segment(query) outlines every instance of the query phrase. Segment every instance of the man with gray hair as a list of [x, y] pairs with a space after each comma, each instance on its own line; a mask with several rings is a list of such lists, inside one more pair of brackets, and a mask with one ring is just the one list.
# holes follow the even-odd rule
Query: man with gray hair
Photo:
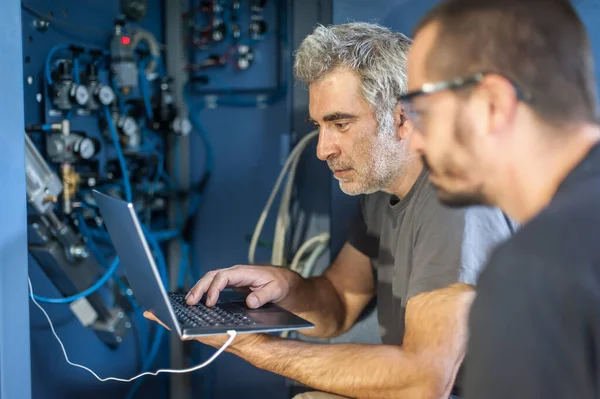
[[[316, 327], [303, 333], [310, 336], [335, 337], [351, 328], [365, 307], [376, 295], [382, 345], [356, 344], [329, 345], [286, 340], [266, 334], [240, 335], [229, 350], [260, 368], [280, 374], [319, 390], [348, 397], [373, 398], [449, 398], [464, 354], [467, 332], [467, 317], [478, 273], [491, 247], [508, 237], [512, 226], [500, 211], [492, 208], [451, 209], [440, 206], [420, 159], [409, 152], [407, 144], [413, 130], [412, 122], [405, 117], [397, 99], [406, 91], [406, 58], [411, 42], [403, 35], [373, 24], [353, 23], [319, 28], [304, 40], [296, 54], [295, 73], [309, 88], [311, 120], [319, 130], [318, 157], [327, 163], [344, 192], [350, 195], [364, 194], [347, 243], [328, 270], [321, 276], [306, 279], [286, 268], [263, 266], [240, 266], [208, 272], [187, 295], [187, 304], [194, 305], [206, 293], [208, 306], [213, 306], [224, 287], [249, 287], [247, 305], [254, 309], [271, 301], [313, 322]], [[201, 338], [204, 343], [219, 347], [226, 337]], [[321, 394], [303, 394], [307, 397], [325, 397]]]

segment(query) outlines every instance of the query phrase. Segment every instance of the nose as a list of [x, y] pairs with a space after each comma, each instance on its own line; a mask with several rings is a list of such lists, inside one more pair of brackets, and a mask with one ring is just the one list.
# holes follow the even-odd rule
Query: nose
[[339, 148], [336, 142], [335, 134], [331, 132], [328, 132], [328, 129], [321, 127], [319, 133], [318, 141], [317, 146], [317, 156], [320, 160], [325, 161], [331, 157], [339, 155]]

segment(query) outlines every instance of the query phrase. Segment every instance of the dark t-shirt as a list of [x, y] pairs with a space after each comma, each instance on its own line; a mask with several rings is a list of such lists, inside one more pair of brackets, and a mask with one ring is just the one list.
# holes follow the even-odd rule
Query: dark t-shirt
[[470, 339], [466, 361], [465, 397], [471, 399], [600, 398], [600, 152], [600, 147], [596, 146], [562, 183], [549, 205], [494, 252], [487, 266], [480, 276], [476, 298], [470, 316]]
[[445, 287], [456, 282], [476, 284], [479, 273], [487, 260], [492, 248], [509, 237], [511, 228], [501, 211], [496, 208], [484, 207], [474, 207], [463, 209], [451, 209], [440, 204], [436, 192], [427, 178], [427, 173], [423, 171], [409, 192], [403, 199], [381, 192], [364, 196], [360, 203], [360, 211], [354, 221], [348, 241], [355, 248], [370, 258], [376, 275], [377, 293], [377, 305], [380, 333], [383, 344], [400, 345], [404, 336], [406, 303], [410, 298], [421, 293]]

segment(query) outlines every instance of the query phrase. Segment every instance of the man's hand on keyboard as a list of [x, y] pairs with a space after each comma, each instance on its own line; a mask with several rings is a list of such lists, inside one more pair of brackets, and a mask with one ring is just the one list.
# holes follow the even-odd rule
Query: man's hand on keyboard
[[[262, 339], [264, 334], [238, 334], [228, 350], [237, 350], [242, 351], [246, 345], [252, 345]], [[222, 335], [206, 336], [199, 338], [189, 338], [183, 340], [188, 340], [195, 339], [204, 344], [219, 348], [229, 339], [229, 335], [224, 334]], [[168, 327], [151, 312], [145, 311], [142, 315], [148, 319], [158, 323], [168, 330], [171, 329]]]
[[214, 306], [217, 302], [220, 292], [228, 287], [249, 288], [252, 292], [246, 299], [247, 306], [252, 309], [260, 307], [269, 302], [279, 302], [287, 296], [293, 283], [300, 276], [286, 268], [269, 266], [235, 266], [231, 268], [211, 271], [199, 280], [186, 296], [187, 305], [195, 305], [206, 293], [206, 306]]

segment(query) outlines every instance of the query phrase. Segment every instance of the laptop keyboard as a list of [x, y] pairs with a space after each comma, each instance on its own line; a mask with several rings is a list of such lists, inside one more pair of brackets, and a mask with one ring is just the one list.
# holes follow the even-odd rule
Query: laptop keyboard
[[255, 320], [243, 313], [233, 313], [228, 311], [217, 305], [210, 307], [206, 306], [201, 302], [193, 306], [186, 305], [184, 294], [170, 293], [169, 295], [173, 309], [179, 321], [185, 326], [198, 327], [231, 327], [249, 326], [258, 325]]

